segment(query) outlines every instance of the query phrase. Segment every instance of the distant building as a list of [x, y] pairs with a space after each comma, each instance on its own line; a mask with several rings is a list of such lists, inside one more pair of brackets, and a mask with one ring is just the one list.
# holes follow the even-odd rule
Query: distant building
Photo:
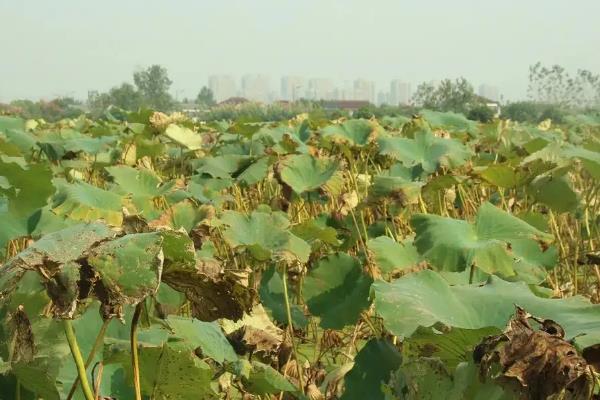
[[308, 99], [317, 100], [328, 100], [333, 98], [334, 94], [334, 87], [333, 83], [330, 79], [322, 78], [313, 78], [308, 81], [307, 89], [306, 94]]
[[270, 95], [269, 80], [268, 76], [260, 74], [247, 74], [242, 77], [242, 93], [244, 97], [250, 100], [264, 102], [268, 102], [270, 99]]
[[213, 75], [209, 77], [209, 88], [212, 92], [216, 102], [220, 102], [231, 97], [236, 96], [237, 92], [236, 85], [234, 78], [228, 75]]
[[375, 85], [373, 81], [362, 79], [358, 79], [354, 81], [354, 100], [365, 100], [371, 103], [375, 103]]
[[390, 104], [389, 97], [390, 99], [390, 94], [382, 91], [380, 91], [377, 96], [377, 105], [388, 104]]
[[217, 105], [219, 106], [226, 105], [234, 105], [232, 106], [248, 103], [249, 101], [248, 99], [241, 97], [231, 97], [227, 99], [218, 103]]
[[496, 102], [500, 100], [499, 90], [498, 87], [490, 85], [484, 84], [483, 84], [479, 86], [479, 90], [478, 92], [479, 96], [480, 96], [493, 101]]
[[330, 98], [337, 100], [355, 100], [353, 86], [351, 81], [345, 81], [342, 87], [336, 87], [333, 92], [333, 96]]
[[398, 105], [406, 105], [410, 104], [412, 95], [411, 90], [411, 86], [409, 83], [398, 80], [393, 80], [390, 84], [389, 104], [397, 106]]
[[305, 89], [304, 84], [305, 86], [304, 78], [296, 76], [284, 76], [281, 80], [281, 91], [280, 93], [281, 99], [289, 101], [295, 101], [303, 97], [302, 92]]

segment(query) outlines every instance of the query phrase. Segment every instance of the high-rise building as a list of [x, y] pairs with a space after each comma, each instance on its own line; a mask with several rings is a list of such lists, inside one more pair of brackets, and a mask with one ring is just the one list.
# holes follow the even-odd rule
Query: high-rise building
[[354, 100], [365, 100], [374, 103], [375, 101], [375, 85], [373, 81], [362, 79], [358, 79], [354, 81]]
[[493, 101], [499, 101], [500, 97], [499, 95], [499, 91], [498, 87], [486, 84], [483, 84], [479, 86], [479, 90], [478, 92], [480, 96]]
[[314, 100], [326, 100], [334, 98], [334, 87], [333, 83], [330, 79], [322, 78], [313, 78], [308, 81], [307, 89], [306, 92], [307, 98]]
[[280, 95], [282, 100], [295, 101], [303, 97], [303, 92], [306, 88], [304, 86], [304, 78], [296, 76], [283, 76], [281, 80], [281, 91]]
[[355, 100], [353, 86], [351, 81], [344, 81], [341, 87], [336, 87], [333, 91], [332, 95], [332, 99], [339, 100]]
[[259, 74], [247, 74], [242, 77], [242, 90], [243, 96], [249, 100], [264, 102], [269, 102], [270, 90], [269, 77], [265, 75]]
[[411, 91], [411, 84], [407, 83], [400, 80], [393, 80], [390, 84], [390, 88], [389, 103], [392, 105], [406, 105], [410, 103], [412, 94]]
[[215, 101], [220, 102], [237, 95], [235, 80], [231, 76], [227, 75], [213, 75], [209, 77], [209, 89], [212, 91]]
[[389, 104], [389, 97], [390, 97], [389, 93], [381, 91], [379, 91], [377, 97], [377, 105], [388, 104]]

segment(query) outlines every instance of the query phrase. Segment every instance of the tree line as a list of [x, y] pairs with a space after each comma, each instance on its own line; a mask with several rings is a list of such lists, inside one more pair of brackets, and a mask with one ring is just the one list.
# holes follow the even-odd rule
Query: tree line
[[[206, 86], [202, 87], [195, 99], [184, 99], [179, 103], [171, 94], [172, 81], [165, 66], [153, 65], [133, 73], [133, 83], [125, 82], [103, 93], [91, 92], [86, 104], [71, 97], [63, 97], [48, 101], [16, 100], [7, 105], [0, 104], [0, 113], [19, 114], [26, 118], [42, 118], [49, 121], [75, 117], [86, 112], [97, 118], [112, 106], [129, 112], [144, 108], [167, 112], [179, 110], [184, 104], [195, 103], [202, 112], [200, 116], [209, 119], [226, 118], [233, 119], [239, 114], [245, 117], [251, 115], [257, 118], [284, 119], [295, 112], [314, 111], [319, 108], [319, 101], [303, 100], [287, 106], [276, 105], [261, 107], [250, 105], [241, 109], [224, 106], [215, 108], [216, 103], [212, 91]], [[538, 122], [548, 118], [561, 123], [566, 115], [577, 113], [598, 113], [600, 108], [600, 75], [581, 69], [572, 74], [559, 65], [545, 66], [538, 62], [529, 68], [528, 100], [502, 103], [502, 117], [522, 122]], [[476, 94], [472, 84], [463, 77], [456, 79], [445, 79], [438, 83], [424, 82], [417, 87], [411, 106], [387, 105], [365, 107], [354, 114], [362, 117], [392, 115], [409, 115], [421, 109], [428, 109], [437, 111], [462, 113], [470, 119], [486, 122], [494, 117], [495, 112], [486, 105], [491, 101]]]

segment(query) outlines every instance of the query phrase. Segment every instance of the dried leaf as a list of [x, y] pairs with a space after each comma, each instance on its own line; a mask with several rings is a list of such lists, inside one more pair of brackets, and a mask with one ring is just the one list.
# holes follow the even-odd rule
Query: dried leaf
[[[586, 360], [577, 354], [575, 347], [564, 339], [564, 329], [555, 322], [534, 317], [518, 306], [515, 314], [502, 334], [487, 337], [474, 350], [474, 360], [480, 364], [480, 373], [483, 378], [493, 378], [500, 384], [518, 392], [527, 399], [546, 399], [552, 396], [561, 396], [565, 399], [589, 399], [593, 385], [593, 380]], [[540, 326], [536, 329], [531, 325], [530, 320], [536, 321]]]

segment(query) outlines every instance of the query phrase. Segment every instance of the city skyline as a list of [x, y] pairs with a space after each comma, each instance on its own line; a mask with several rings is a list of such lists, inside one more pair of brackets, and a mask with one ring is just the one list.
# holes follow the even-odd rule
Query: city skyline
[[[276, 101], [294, 101], [302, 99], [315, 100], [355, 100], [368, 101], [373, 104], [406, 105], [412, 103], [413, 91], [418, 85], [401, 79], [392, 79], [386, 84], [378, 86], [374, 80], [362, 78], [338, 81], [329, 78], [317, 77], [308, 77], [300, 75], [280, 75], [278, 84], [274, 83], [278, 81], [267, 74], [247, 73], [237, 77], [231, 74], [215, 74], [208, 77], [208, 87], [213, 93], [214, 99], [218, 103], [233, 97], [242, 97], [248, 100], [269, 103]], [[481, 96], [493, 101], [500, 101], [502, 97], [499, 87], [488, 83], [482, 83], [478, 86], [473, 85], [474, 92]], [[440, 82], [436, 80], [432, 82]]]

